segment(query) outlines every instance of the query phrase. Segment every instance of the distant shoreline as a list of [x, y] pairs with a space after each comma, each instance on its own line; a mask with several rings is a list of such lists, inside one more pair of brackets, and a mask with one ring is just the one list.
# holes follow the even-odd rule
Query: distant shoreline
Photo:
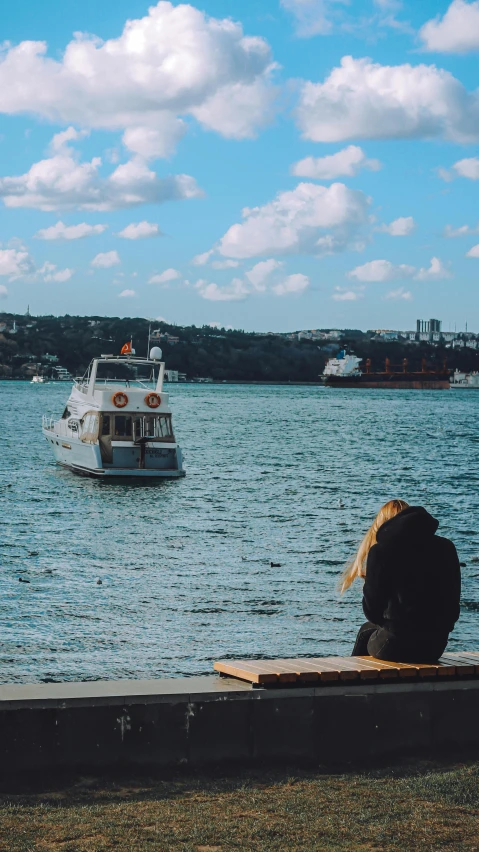
[[[165, 382], [164, 388], [175, 387], [187, 385], [200, 385], [204, 386], [219, 385], [254, 385], [287, 386], [306, 386], [319, 387], [323, 386], [321, 381], [313, 382], [287, 381], [242, 380], [226, 380], [198, 381], [190, 380], [179, 382]], [[31, 379], [3, 377], [0, 377], [0, 382], [15, 382], [27, 384], [32, 384]], [[66, 381], [48, 380], [47, 382], [38, 384], [59, 385], [73, 384], [70, 380]]]

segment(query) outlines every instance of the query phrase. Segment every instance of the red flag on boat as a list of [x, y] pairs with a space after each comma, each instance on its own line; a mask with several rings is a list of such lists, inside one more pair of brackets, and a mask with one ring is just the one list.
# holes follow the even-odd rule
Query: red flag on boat
[[133, 354], [132, 353], [132, 342], [130, 339], [130, 341], [124, 344], [121, 350], [121, 355]]

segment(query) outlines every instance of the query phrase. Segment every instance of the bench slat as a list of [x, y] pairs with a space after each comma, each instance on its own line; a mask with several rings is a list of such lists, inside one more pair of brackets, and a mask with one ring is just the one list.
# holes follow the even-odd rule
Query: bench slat
[[440, 660], [455, 666], [457, 677], [474, 675], [479, 669], [477, 665], [473, 660], [464, 659], [462, 655], [451, 652], [451, 653], [444, 653]]
[[352, 657], [341, 657], [337, 656], [305, 658], [288, 658], [272, 660], [226, 660], [214, 662], [214, 667], [220, 674], [232, 676], [259, 685], [329, 682], [341, 681], [352, 682], [409, 678], [464, 677], [479, 675], [479, 652], [452, 652], [444, 654], [437, 664], [409, 664], [378, 660], [370, 656]]

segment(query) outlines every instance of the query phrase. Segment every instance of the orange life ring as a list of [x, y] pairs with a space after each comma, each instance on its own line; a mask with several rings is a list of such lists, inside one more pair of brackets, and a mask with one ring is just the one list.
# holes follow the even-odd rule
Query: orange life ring
[[121, 408], [125, 407], [128, 403], [128, 397], [126, 393], [119, 391], [114, 394], [112, 398], [112, 402], [116, 407]]
[[158, 408], [161, 404], [161, 398], [159, 394], [155, 392], [147, 394], [144, 400], [148, 407], [154, 409]]

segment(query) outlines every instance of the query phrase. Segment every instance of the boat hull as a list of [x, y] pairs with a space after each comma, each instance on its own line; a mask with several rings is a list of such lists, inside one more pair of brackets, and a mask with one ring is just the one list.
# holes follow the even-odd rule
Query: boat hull
[[424, 379], [418, 378], [411, 379], [407, 378], [403, 379], [393, 376], [389, 379], [375, 379], [366, 375], [357, 378], [347, 377], [343, 378], [339, 377], [326, 377], [323, 381], [325, 387], [365, 389], [372, 389], [433, 390], [448, 390], [451, 384], [447, 378]]
[[93, 478], [117, 479], [121, 478], [136, 479], [144, 479], [159, 478], [163, 479], [168, 478], [181, 478], [186, 475], [184, 470], [157, 470], [153, 469], [147, 470], [134, 470], [126, 468], [94, 469], [83, 468], [77, 465], [69, 465], [65, 463], [57, 462], [63, 467], [78, 475]]
[[43, 428], [43, 435], [51, 446], [56, 463], [79, 475], [97, 478], [133, 478], [137, 479], [154, 478], [178, 478], [186, 475], [182, 465], [182, 451], [177, 445], [170, 447], [146, 447], [142, 467], [140, 460], [140, 447], [132, 445], [113, 447], [113, 463], [105, 463], [101, 455], [101, 450], [99, 444], [88, 444], [74, 438], [65, 438], [51, 430]]

